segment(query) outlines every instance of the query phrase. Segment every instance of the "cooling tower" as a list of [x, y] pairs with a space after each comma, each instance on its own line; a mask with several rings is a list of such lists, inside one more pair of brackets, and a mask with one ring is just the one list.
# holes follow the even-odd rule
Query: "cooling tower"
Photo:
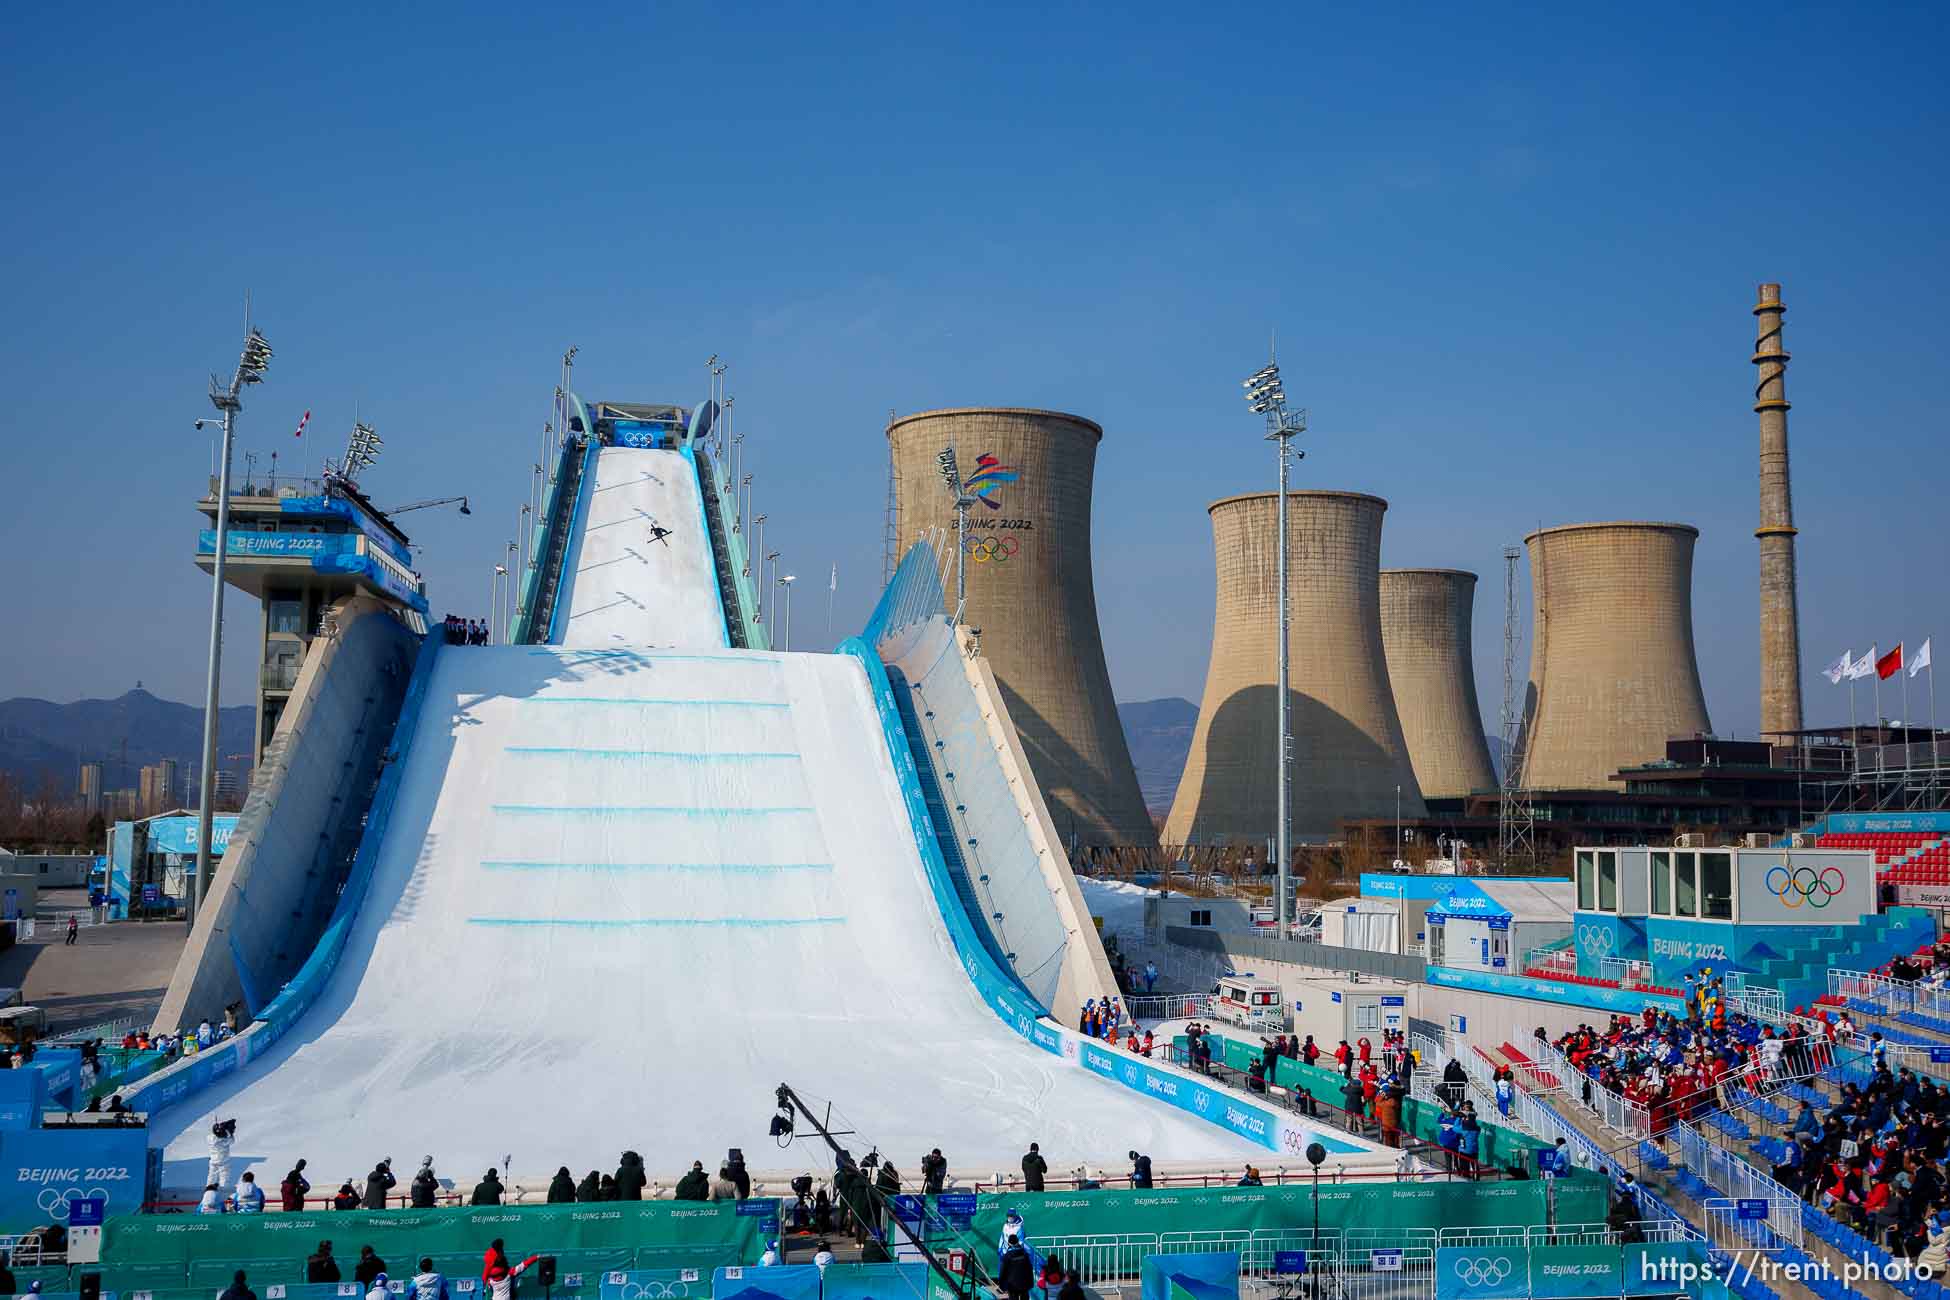
[[1757, 338], [1752, 362], [1759, 367], [1754, 407], [1760, 423], [1760, 526], [1756, 532], [1760, 549], [1761, 641], [1761, 728], [1764, 735], [1798, 732], [1803, 727], [1795, 542], [1790, 478], [1785, 373], [1789, 355], [1782, 347], [1782, 305], [1779, 284], [1760, 284], [1756, 306]]
[[1033, 409], [965, 408], [924, 412], [897, 419], [888, 428], [895, 472], [898, 534], [904, 544], [931, 527], [946, 528], [951, 548], [956, 514], [939, 459], [944, 449], [954, 449], [964, 492], [973, 498], [965, 562], [967, 588], [966, 623], [980, 630], [980, 640], [1060, 835], [1080, 845], [1156, 845], [1156, 835], [1141, 796], [1107, 674], [1095, 604], [1091, 552], [1091, 491], [1100, 426], [1078, 416]]
[[1611, 522], [1550, 527], [1527, 536], [1533, 588], [1533, 649], [1520, 750], [1523, 786], [1533, 789], [1605, 789], [1620, 767], [1664, 759], [1667, 739], [1711, 730], [1696, 663], [1691, 611], [1692, 556], [1698, 529], [1677, 523]]
[[[1291, 827], [1295, 839], [1319, 841], [1339, 837], [1343, 818], [1393, 817], [1399, 786], [1401, 815], [1420, 818], [1426, 811], [1410, 760], [1384, 660], [1380, 623], [1379, 550], [1385, 500], [1359, 493], [1306, 491], [1288, 493], [1290, 707], [1292, 732]], [[1170, 844], [1257, 843], [1276, 836], [1278, 738], [1278, 675], [1277, 494], [1267, 493], [1224, 498], [1210, 506], [1216, 558], [1217, 588], [1211, 663], [1190, 753], [1163, 836]]]
[[1380, 627], [1389, 680], [1415, 776], [1425, 799], [1460, 799], [1473, 792], [1494, 790], [1497, 786], [1480, 715], [1473, 665], [1472, 620], [1476, 574], [1450, 569], [1399, 569], [1380, 572]]

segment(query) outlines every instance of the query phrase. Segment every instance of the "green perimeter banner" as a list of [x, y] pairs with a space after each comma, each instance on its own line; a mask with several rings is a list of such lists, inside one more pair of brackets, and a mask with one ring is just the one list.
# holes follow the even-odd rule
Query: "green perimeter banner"
[[181, 1263], [216, 1258], [247, 1260], [305, 1259], [322, 1239], [372, 1246], [386, 1260], [471, 1252], [478, 1255], [496, 1236], [507, 1239], [511, 1253], [539, 1250], [548, 1253], [610, 1249], [695, 1251], [735, 1253], [740, 1262], [756, 1262], [768, 1234], [777, 1232], [779, 1201], [769, 1198], [736, 1203], [653, 1201], [558, 1205], [247, 1215], [114, 1216], [105, 1224], [102, 1255], [104, 1270], [132, 1264]]
[[[997, 1194], [981, 1194], [968, 1239], [992, 1252], [1008, 1210], [1017, 1209], [1031, 1238], [1119, 1234], [1312, 1228], [1315, 1190], [1310, 1182], [1274, 1186]], [[1541, 1181], [1509, 1180], [1493, 1182], [1440, 1181], [1321, 1184], [1318, 1192], [1321, 1230], [1352, 1228], [1529, 1227], [1545, 1223], [1545, 1186]], [[1590, 1222], [1604, 1219], [1607, 1187], [1598, 1180], [1557, 1180], [1559, 1222]]]
[[1533, 1246], [1529, 1252], [1529, 1292], [1533, 1300], [1590, 1300], [1620, 1296], [1623, 1292], [1623, 1252], [1619, 1246], [1588, 1245]]

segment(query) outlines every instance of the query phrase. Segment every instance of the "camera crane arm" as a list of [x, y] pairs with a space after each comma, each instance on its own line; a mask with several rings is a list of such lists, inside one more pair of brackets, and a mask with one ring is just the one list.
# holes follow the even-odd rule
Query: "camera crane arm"
[[[790, 1085], [782, 1082], [776, 1090], [776, 1102], [780, 1114], [774, 1118], [774, 1134], [778, 1135], [781, 1127], [789, 1135], [794, 1127], [793, 1112], [800, 1114], [833, 1152], [841, 1167], [860, 1176], [870, 1204], [877, 1210], [889, 1211], [888, 1198], [862, 1170], [850, 1151], [840, 1145], [825, 1125]], [[973, 1287], [973, 1278], [960, 1276], [948, 1269], [944, 1261], [895, 1213], [886, 1215], [928, 1263], [931, 1269], [959, 1294]]]

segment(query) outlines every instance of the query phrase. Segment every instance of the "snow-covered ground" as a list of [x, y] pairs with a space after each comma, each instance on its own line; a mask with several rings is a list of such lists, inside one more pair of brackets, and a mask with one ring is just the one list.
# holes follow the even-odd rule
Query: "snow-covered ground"
[[1077, 874], [1077, 880], [1091, 915], [1103, 918], [1104, 933], [1133, 932], [1142, 928], [1145, 899], [1159, 896], [1157, 890], [1121, 881], [1103, 879]]
[[600, 450], [586, 511], [566, 562], [568, 618], [562, 626], [562, 644], [572, 647], [714, 649], [728, 645], [695, 472], [676, 451], [607, 447]]
[[[1032, 1139], [1057, 1169], [1083, 1162], [1117, 1168], [1132, 1147], [1159, 1160], [1225, 1162], [1267, 1153], [1222, 1130], [1097, 1078], [1020, 1040], [985, 1007], [957, 961], [919, 859], [862, 668], [843, 656], [516, 646], [442, 651], [369, 892], [332, 985], [282, 1042], [236, 1075], [157, 1117], [170, 1187], [200, 1186], [205, 1134], [215, 1116], [239, 1119], [232, 1179], [251, 1166], [272, 1186], [300, 1155], [322, 1188], [392, 1155], [404, 1173], [430, 1152], [443, 1173], [467, 1182], [510, 1155], [518, 1172], [611, 1167], [627, 1146], [664, 1180], [741, 1145], [753, 1169], [829, 1169], [822, 1149], [776, 1150], [766, 1132], [778, 1082], [833, 1103], [858, 1152], [876, 1144], [907, 1173], [937, 1144], [959, 1173], [1014, 1169]], [[1125, 887], [1084, 885], [1093, 898], [1122, 899]]]

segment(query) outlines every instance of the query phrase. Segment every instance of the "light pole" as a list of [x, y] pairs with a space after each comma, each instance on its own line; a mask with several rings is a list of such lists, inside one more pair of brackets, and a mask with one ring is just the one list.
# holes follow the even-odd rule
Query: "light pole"
[[1292, 438], [1307, 429], [1306, 411], [1288, 411], [1277, 364], [1272, 362], [1242, 382], [1251, 411], [1266, 416], [1267, 439], [1275, 442], [1278, 455], [1277, 529], [1278, 533], [1278, 728], [1279, 740], [1276, 813], [1276, 852], [1278, 859], [1278, 935], [1286, 937], [1291, 916], [1292, 898], [1289, 810], [1291, 735], [1289, 686], [1290, 628], [1288, 573], [1289, 543], [1287, 526], [1289, 455], [1304, 458], [1304, 451], [1294, 452], [1290, 445]]
[[1402, 858], [1401, 792], [1401, 786], [1397, 783], [1395, 790], [1395, 865], [1400, 865]]
[[778, 581], [785, 593], [781, 648], [782, 652], [789, 652], [791, 613], [791, 597], [792, 585], [796, 580], [796, 575], [787, 574], [780, 577]]
[[503, 633], [502, 644], [510, 644], [513, 620], [515, 576], [519, 571], [516, 561], [517, 543], [511, 539], [506, 545], [506, 560], [503, 567], [508, 576], [504, 581], [503, 598], [505, 609], [502, 614], [503, 622]]
[[955, 449], [950, 446], [942, 449], [937, 456], [938, 470], [952, 498], [956, 514], [956, 604], [953, 621], [957, 626], [962, 622], [965, 606], [965, 561], [968, 512], [976, 499], [964, 491]]
[[497, 621], [501, 604], [501, 586], [507, 571], [503, 565], [497, 564], [493, 566], [491, 581], [491, 594], [488, 618], [489, 629], [488, 644], [499, 644], [495, 639], [494, 625]]
[[[754, 476], [748, 473], [742, 475], [738, 481], [738, 494], [737, 509], [738, 517], [741, 521], [746, 517], [750, 507], [750, 489]], [[736, 531], [736, 523], [733, 530]]]
[[[763, 527], [769, 516], [763, 513], [753, 515], [755, 549], [762, 558], [765, 554], [763, 544]], [[758, 614], [762, 622], [763, 601], [761, 588], [757, 595]], [[745, 574], [749, 577], [749, 554]], [[761, 572], [761, 581], [763, 576]]]
[[274, 352], [256, 327], [249, 327], [236, 368], [227, 386], [212, 376], [209, 398], [222, 415], [222, 442], [212, 574], [213, 592], [199, 791], [197, 858], [190, 921], [194, 921], [207, 894], [212, 867], [211, 858], [215, 766], [217, 745], [225, 572], [229, 523], [229, 490], [235, 416], [241, 409], [240, 393], [245, 385], [261, 382]]
[[[774, 552], [764, 553], [759, 578], [758, 586], [763, 589], [767, 580], [767, 570], [765, 566], [771, 566], [772, 571], [776, 573], [777, 563], [780, 556], [780, 552]], [[756, 618], [755, 621], [763, 621]]]

